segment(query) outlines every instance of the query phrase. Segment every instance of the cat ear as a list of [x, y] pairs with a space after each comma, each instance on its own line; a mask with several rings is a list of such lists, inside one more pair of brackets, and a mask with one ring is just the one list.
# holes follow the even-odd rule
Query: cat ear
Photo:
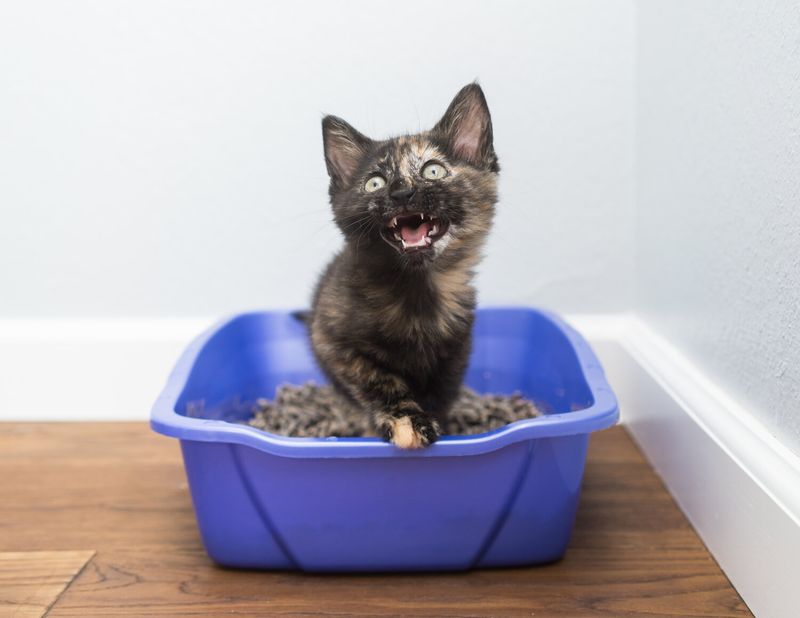
[[332, 181], [339, 189], [348, 186], [358, 165], [371, 143], [370, 139], [360, 133], [345, 121], [337, 117], [328, 115], [322, 120], [323, 136], [323, 141], [327, 170]]
[[496, 172], [497, 162], [493, 147], [493, 137], [490, 113], [482, 90], [477, 83], [472, 83], [461, 89], [451, 103], [443, 117], [434, 127], [434, 131], [442, 136], [447, 142], [451, 151], [455, 156], [475, 165], [486, 166]]

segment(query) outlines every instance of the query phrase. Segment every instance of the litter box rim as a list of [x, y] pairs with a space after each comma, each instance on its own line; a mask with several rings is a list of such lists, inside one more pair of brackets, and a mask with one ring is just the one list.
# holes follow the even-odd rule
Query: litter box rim
[[493, 306], [477, 308], [476, 313], [523, 312], [539, 314], [551, 322], [564, 334], [575, 353], [594, 401], [593, 405], [580, 410], [546, 415], [515, 421], [500, 428], [479, 434], [444, 436], [431, 446], [424, 449], [403, 450], [376, 437], [310, 438], [281, 436], [251, 426], [220, 420], [193, 418], [175, 412], [176, 405], [196, 360], [206, 343], [220, 330], [235, 320], [248, 316], [287, 315], [292, 310], [269, 310], [240, 313], [222, 319], [195, 338], [179, 358], [151, 410], [150, 426], [153, 430], [167, 436], [185, 440], [245, 445], [273, 455], [291, 458], [415, 458], [477, 455], [490, 452], [521, 441], [584, 434], [611, 427], [619, 420], [618, 401], [607, 381], [600, 362], [583, 336], [552, 311], [523, 306]]

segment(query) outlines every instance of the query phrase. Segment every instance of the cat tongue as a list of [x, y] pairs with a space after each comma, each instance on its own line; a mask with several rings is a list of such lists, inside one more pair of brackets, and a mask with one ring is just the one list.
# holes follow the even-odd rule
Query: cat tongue
[[422, 246], [426, 244], [425, 239], [431, 227], [430, 221], [424, 221], [417, 227], [403, 225], [400, 230], [401, 236], [406, 246]]

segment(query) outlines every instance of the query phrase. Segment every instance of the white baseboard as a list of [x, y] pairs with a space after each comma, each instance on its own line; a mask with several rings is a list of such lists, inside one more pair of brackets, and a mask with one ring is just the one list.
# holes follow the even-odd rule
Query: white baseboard
[[756, 617], [800, 617], [800, 460], [676, 349], [634, 316], [606, 331], [591, 318], [577, 317], [572, 323], [582, 332], [596, 331], [592, 343], [620, 400], [621, 418], [735, 588]]
[[[568, 319], [592, 343], [621, 402], [622, 420], [753, 613], [761, 617], [794, 617], [800, 614], [800, 461], [670, 344], [632, 315], [575, 315]], [[210, 319], [8, 319], [0, 320], [0, 421], [144, 420], [177, 357], [188, 342], [214, 321]]]
[[213, 323], [212, 319], [157, 318], [150, 319], [0, 319], [0, 421], [107, 421], [144, 420], [149, 417], [149, 410], [162, 388], [172, 367], [185, 346], [197, 335]]

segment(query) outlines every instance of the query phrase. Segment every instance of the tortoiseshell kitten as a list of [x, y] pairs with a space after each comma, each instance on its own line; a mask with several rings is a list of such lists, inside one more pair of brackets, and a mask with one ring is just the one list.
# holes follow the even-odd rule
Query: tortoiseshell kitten
[[330, 195], [334, 219], [346, 239], [343, 249], [328, 265], [316, 287], [309, 322], [314, 355], [335, 387], [371, 415], [378, 432], [400, 448], [421, 448], [437, 440], [441, 424], [458, 393], [469, 358], [476, 297], [471, 281], [493, 218], [499, 165], [493, 147], [491, 118], [482, 90], [477, 84], [469, 84], [458, 93], [440, 121], [430, 131], [379, 141], [369, 139], [339, 118], [327, 115], [322, 122], [326, 165], [330, 178]]

